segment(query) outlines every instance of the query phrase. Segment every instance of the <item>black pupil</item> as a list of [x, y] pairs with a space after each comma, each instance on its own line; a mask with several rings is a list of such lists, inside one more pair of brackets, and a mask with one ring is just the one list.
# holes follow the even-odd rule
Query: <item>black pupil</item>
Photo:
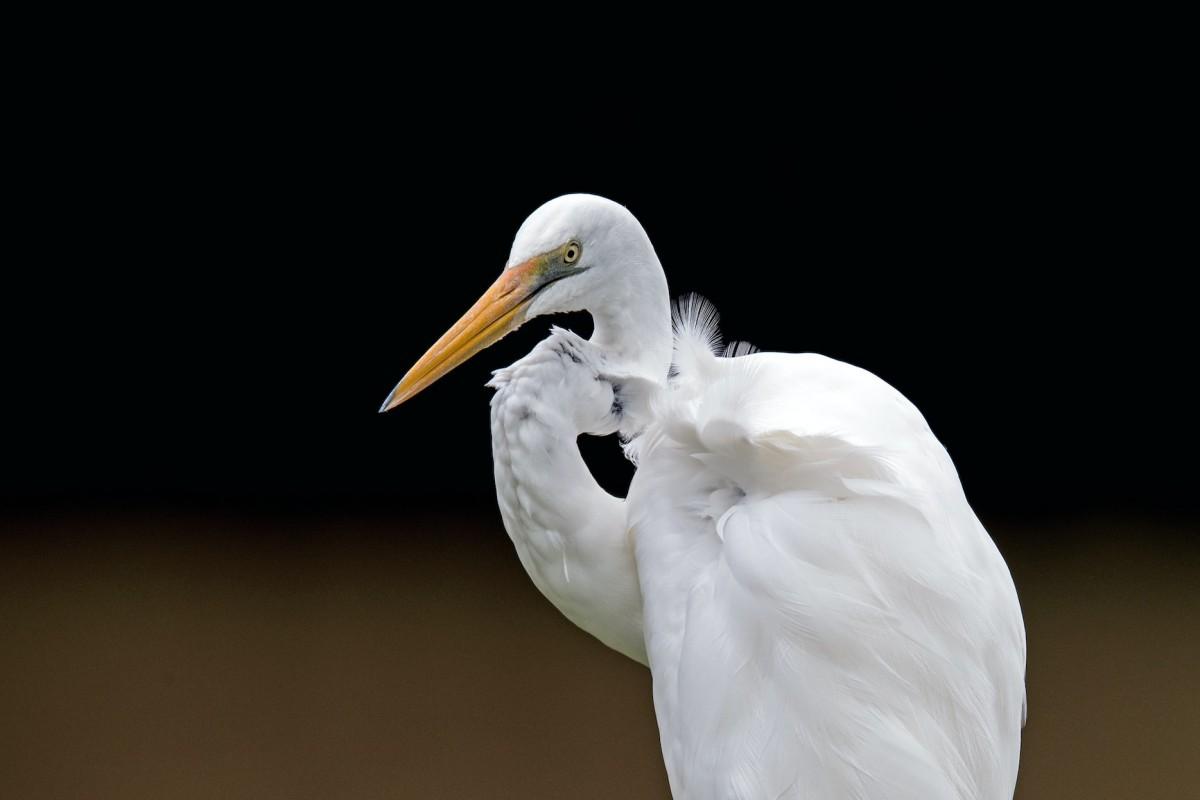
[[568, 259], [572, 259], [572, 261], [575, 257], [575, 250], [572, 248], [567, 251], [567, 255]]

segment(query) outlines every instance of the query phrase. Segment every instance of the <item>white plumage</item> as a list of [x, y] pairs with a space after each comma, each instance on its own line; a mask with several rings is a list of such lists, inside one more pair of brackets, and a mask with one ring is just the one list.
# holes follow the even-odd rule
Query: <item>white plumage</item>
[[[882, 380], [856, 367], [813, 354], [754, 353], [744, 344], [721, 351], [714, 309], [691, 296], [676, 305], [673, 340], [663, 271], [641, 226], [625, 209], [601, 198], [579, 195], [556, 199], [533, 214], [518, 234], [505, 276], [408, 374], [384, 408], [395, 405], [530, 316], [586, 307], [597, 321], [591, 341], [557, 328], [524, 359], [496, 373], [491, 425], [500, 511], [522, 563], [537, 586], [566, 616], [610, 646], [650, 667], [665, 763], [674, 796], [691, 800], [738, 798], [1011, 798], [1016, 778], [1024, 703], [1025, 640], [1020, 608], [1006, 565], [966, 500], [952, 462], [915, 407]], [[576, 435], [620, 431], [638, 467], [626, 501], [610, 496], [595, 483], [578, 452]]]

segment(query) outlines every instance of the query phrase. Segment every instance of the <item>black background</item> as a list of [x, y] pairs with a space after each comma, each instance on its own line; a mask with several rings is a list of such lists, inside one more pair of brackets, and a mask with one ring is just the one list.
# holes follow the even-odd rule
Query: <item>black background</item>
[[[6, 453], [0, 493], [13, 505], [110, 504], [428, 506], [492, 504], [485, 381], [490, 370], [515, 360], [543, 335], [550, 321], [536, 320], [397, 412], [379, 418], [374, 410], [406, 369], [498, 274], [517, 226], [539, 204], [563, 192], [594, 192], [628, 205], [654, 240], [674, 294], [697, 290], [718, 305], [726, 334], [769, 350], [821, 352], [873, 370], [912, 399], [953, 454], [973, 504], [984, 513], [1196, 510], [1185, 448], [1190, 326], [1186, 267], [1167, 243], [1179, 214], [1160, 190], [1162, 135], [1095, 87], [1037, 76], [999, 82], [945, 68], [794, 77], [791, 83], [753, 85], [712, 75], [708, 86], [671, 80], [538, 87], [529, 97], [508, 84], [434, 87], [410, 73], [380, 73], [371, 57], [342, 52], [343, 59], [154, 76], [139, 68], [134, 88], [90, 93], [45, 133], [48, 146], [33, 163], [47, 172], [31, 191], [33, 244], [10, 279]], [[630, 474], [613, 447], [588, 443], [587, 452], [604, 484], [618, 489]], [[582, 313], [566, 320], [582, 333], [591, 327]]]

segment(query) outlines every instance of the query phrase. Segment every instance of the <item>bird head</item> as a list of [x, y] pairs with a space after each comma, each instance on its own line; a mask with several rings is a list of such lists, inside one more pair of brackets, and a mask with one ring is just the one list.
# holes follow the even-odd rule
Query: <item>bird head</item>
[[482, 350], [534, 317], [555, 313], [619, 307], [625, 298], [640, 291], [644, 273], [658, 278], [665, 303], [665, 283], [645, 231], [629, 211], [617, 203], [594, 195], [576, 194], [552, 199], [532, 213], [517, 231], [505, 269], [468, 311], [412, 366], [381, 407], [381, 413], [400, 405]]

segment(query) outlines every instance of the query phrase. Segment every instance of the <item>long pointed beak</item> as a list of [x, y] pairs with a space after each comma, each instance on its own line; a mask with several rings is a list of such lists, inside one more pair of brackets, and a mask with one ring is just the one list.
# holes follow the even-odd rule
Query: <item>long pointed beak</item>
[[533, 295], [546, 283], [542, 279], [543, 258], [535, 258], [505, 271], [479, 299], [410, 369], [381, 406], [380, 413], [391, 410], [420, 392], [459, 365], [521, 325], [525, 320], [525, 311]]

